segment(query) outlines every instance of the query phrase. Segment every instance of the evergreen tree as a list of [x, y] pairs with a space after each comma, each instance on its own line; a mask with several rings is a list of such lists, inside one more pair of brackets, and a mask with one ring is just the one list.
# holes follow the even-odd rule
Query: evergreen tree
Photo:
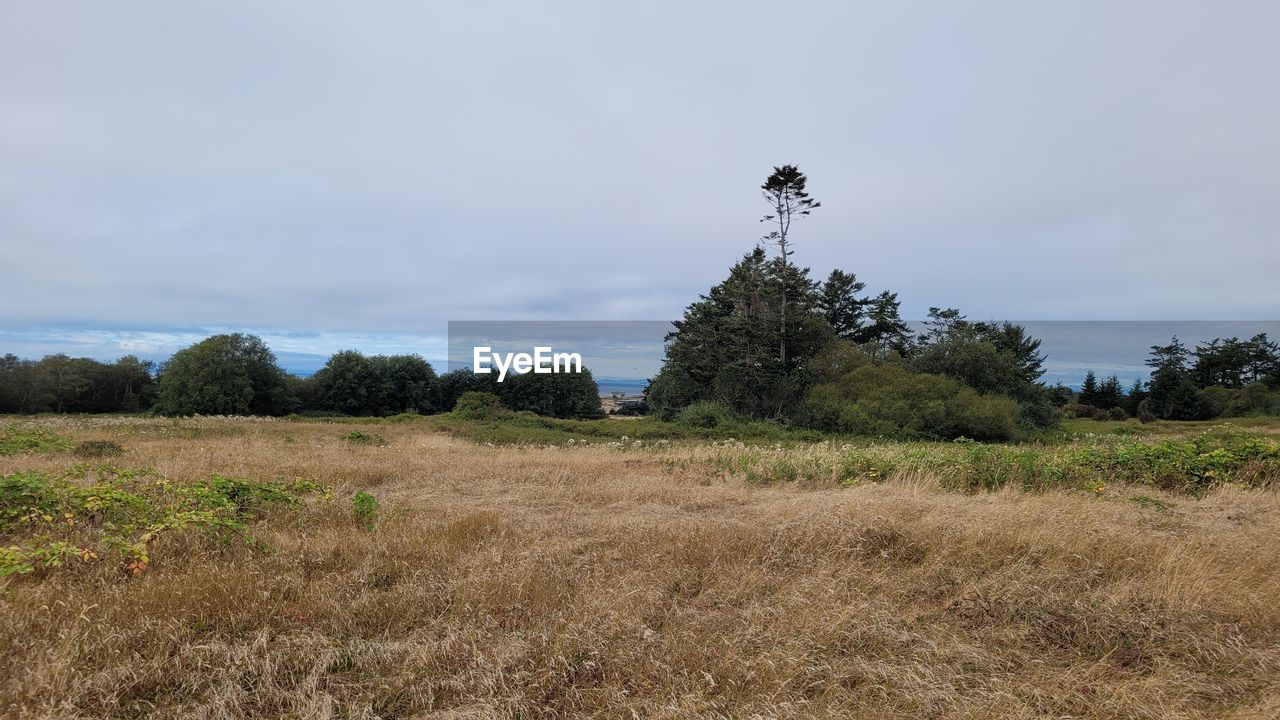
[[[769, 260], [761, 248], [754, 249], [731, 268], [729, 277], [687, 308], [681, 320], [674, 323], [675, 330], [668, 335], [663, 368], [650, 384], [647, 397], [651, 406], [665, 417], [697, 401], [719, 402], [746, 416], [776, 418], [798, 399], [804, 365], [832, 339], [831, 329], [816, 307], [814, 283], [808, 279], [808, 271], [777, 259]], [[784, 336], [778, 316], [783, 293], [791, 295], [791, 317]], [[776, 350], [782, 343], [791, 348], [785, 361]]]
[[1108, 410], [1122, 406], [1124, 401], [1124, 390], [1118, 377], [1114, 374], [1105, 380], [1098, 384], [1095, 400], [1092, 404], [1097, 408]]
[[1098, 396], [1098, 385], [1096, 375], [1093, 370], [1088, 370], [1082, 384], [1078, 398], [1078, 402], [1083, 405], [1087, 405], [1096, 407]]
[[872, 344], [876, 356], [882, 359], [892, 353], [904, 355], [910, 351], [912, 336], [910, 328], [901, 318], [899, 311], [900, 304], [896, 294], [886, 290], [870, 301], [867, 313], [868, 324], [854, 336], [855, 342]]
[[1139, 407], [1148, 396], [1146, 388], [1143, 382], [1139, 379], [1135, 379], [1134, 383], [1129, 389], [1126, 395], [1124, 406], [1129, 415], [1136, 417], [1139, 415]]
[[816, 300], [816, 305], [831, 326], [836, 335], [843, 338], [854, 338], [863, 326], [868, 298], [858, 296], [865, 288], [865, 283], [858, 281], [854, 274], [835, 269], [821, 285]]
[[[762, 196], [772, 212], [762, 218], [761, 222], [770, 223], [775, 227], [762, 239], [768, 244], [777, 248], [784, 275], [788, 265], [792, 244], [789, 231], [794, 220], [809, 214], [822, 204], [811, 198], [806, 189], [808, 178], [793, 165], [776, 166], [761, 188]], [[788, 361], [787, 348], [789, 303], [794, 298], [787, 284], [783, 284], [777, 298], [779, 313], [779, 360], [784, 364]]]
[[1175, 335], [1167, 346], [1152, 346], [1147, 365], [1153, 368], [1146, 401], [1149, 410], [1159, 418], [1176, 420], [1203, 419], [1207, 414], [1207, 408], [1187, 368], [1187, 364], [1190, 353]]

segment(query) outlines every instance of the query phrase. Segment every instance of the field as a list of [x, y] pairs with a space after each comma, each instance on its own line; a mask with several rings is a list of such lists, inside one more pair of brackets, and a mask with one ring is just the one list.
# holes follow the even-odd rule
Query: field
[[0, 547], [6, 547], [0, 589], [0, 711], [5, 717], [382, 717], [1277, 718], [1280, 704], [1280, 441], [1275, 420], [1220, 426], [1072, 424], [1058, 439], [1014, 446], [833, 440], [748, 428], [667, 432], [649, 420], [587, 423], [439, 418], [388, 421], [41, 417], [0, 419]]

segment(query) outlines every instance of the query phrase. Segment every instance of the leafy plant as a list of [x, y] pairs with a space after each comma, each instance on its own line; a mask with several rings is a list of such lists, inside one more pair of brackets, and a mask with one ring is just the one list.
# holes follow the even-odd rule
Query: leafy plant
[[379, 515], [379, 504], [376, 498], [371, 494], [365, 491], [357, 491], [352, 498], [353, 509], [358, 520], [367, 528], [371, 529], [377, 522]]
[[353, 430], [340, 437], [350, 443], [359, 445], [386, 446], [388, 443], [385, 438], [378, 434], [365, 432], [360, 430]]
[[247, 529], [247, 524], [268, 506], [297, 504], [302, 494], [323, 489], [312, 482], [264, 482], [214, 475], [207, 479], [188, 484], [156, 479], [149, 473], [123, 470], [109, 466], [94, 468], [78, 466], [59, 478], [35, 472], [0, 475], [0, 540], [10, 543], [0, 547], [0, 575], [12, 575], [62, 567], [74, 558], [87, 563], [109, 555], [120, 559], [131, 574], [143, 574], [152, 562], [152, 545], [159, 536], [192, 533], [225, 542], [240, 539], [251, 545], [260, 545]]
[[51, 431], [22, 424], [13, 424], [0, 429], [0, 455], [12, 455], [26, 453], [45, 453], [62, 451], [72, 448], [72, 441]]

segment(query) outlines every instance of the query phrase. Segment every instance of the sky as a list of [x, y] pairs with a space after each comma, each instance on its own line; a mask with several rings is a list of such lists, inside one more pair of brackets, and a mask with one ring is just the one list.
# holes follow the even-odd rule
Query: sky
[[822, 207], [794, 228], [796, 260], [821, 277], [835, 267], [857, 273], [871, 291], [896, 290], [907, 318], [922, 318], [930, 306], [959, 307], [972, 319], [1077, 320], [1275, 320], [1280, 318], [1280, 182], [1279, 3], [1267, 1], [1072, 2], [527, 3], [58, 1], [0, 1], [0, 353], [161, 357], [214, 331], [259, 332], [293, 370], [344, 347], [444, 358], [449, 320], [670, 320], [722, 276], [765, 230], [758, 187], [775, 164], [799, 164]]

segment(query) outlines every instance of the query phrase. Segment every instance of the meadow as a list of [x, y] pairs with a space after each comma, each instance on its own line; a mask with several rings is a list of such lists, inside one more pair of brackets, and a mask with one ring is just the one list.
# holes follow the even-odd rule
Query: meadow
[[0, 418], [0, 704], [2, 716], [29, 718], [177, 717], [508, 718], [535, 717], [1276, 718], [1280, 708], [1280, 421], [1259, 419], [1223, 424], [1072, 422], [1057, 434], [1018, 444], [902, 442], [821, 436], [761, 425], [688, 428], [650, 420], [556, 421], [521, 414], [494, 418], [447, 415], [380, 420], [49, 416]]

